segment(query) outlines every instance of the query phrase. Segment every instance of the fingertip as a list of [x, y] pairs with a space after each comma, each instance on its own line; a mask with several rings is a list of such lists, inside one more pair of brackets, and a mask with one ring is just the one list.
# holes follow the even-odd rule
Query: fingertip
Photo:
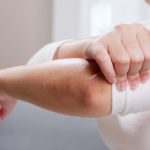
[[117, 82], [117, 78], [113, 78], [112, 80], [112, 84], [116, 84]]
[[138, 76], [135, 78], [129, 79], [129, 86], [131, 90], [136, 90], [138, 87], [140, 83], [140, 77]]
[[140, 80], [143, 84], [147, 82], [149, 80], [150, 76], [150, 74], [148, 73], [144, 73], [146, 74], [141, 74], [140, 76]]
[[116, 86], [119, 91], [123, 91], [126, 90], [128, 83], [126, 79], [125, 81], [119, 82], [116, 83]]
[[0, 121], [3, 121], [4, 119], [2, 114], [0, 114]]

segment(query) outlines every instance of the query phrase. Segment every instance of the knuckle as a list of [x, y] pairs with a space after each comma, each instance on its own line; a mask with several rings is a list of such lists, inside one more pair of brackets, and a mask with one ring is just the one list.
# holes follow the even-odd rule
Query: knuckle
[[95, 56], [93, 57], [101, 63], [105, 63], [108, 59], [108, 57], [107, 52], [104, 52], [100, 47], [97, 49], [95, 49], [94, 55]]
[[130, 58], [128, 56], [122, 55], [124, 56], [119, 57], [116, 59], [116, 63], [122, 65], [128, 65], [130, 62]]
[[97, 58], [101, 64], [105, 63], [106, 61], [107, 63], [108, 57], [105, 55], [104, 55], [97, 57]]
[[115, 25], [115, 29], [119, 30], [132, 29], [131, 31], [134, 30], [138, 29], [136, 30], [143, 29], [144, 28], [142, 24], [138, 23], [135, 23], [131, 24], [120, 24], [116, 26]]
[[127, 80], [127, 75], [123, 75], [125, 74], [121, 75], [118, 75], [117, 78], [117, 82], [126, 82]]
[[137, 79], [138, 81], [139, 77], [139, 73], [135, 72], [129, 72], [128, 75], [128, 80], [131, 81]]
[[132, 26], [133, 27], [139, 28], [143, 28], [143, 25], [139, 23], [133, 23]]
[[141, 31], [145, 28], [144, 27], [142, 24], [138, 23], [134, 23], [131, 25], [131, 29], [132, 29], [136, 31]]
[[116, 26], [115, 25], [115, 29], [119, 30], [123, 30], [129, 26], [126, 24], [120, 24]]
[[131, 63], [136, 64], [138, 64], [143, 63], [144, 59], [144, 56], [140, 55], [133, 55], [135, 56], [131, 57]]
[[94, 52], [93, 50], [93, 57], [98, 57], [100, 53], [100, 48], [97, 43], [93, 48]]

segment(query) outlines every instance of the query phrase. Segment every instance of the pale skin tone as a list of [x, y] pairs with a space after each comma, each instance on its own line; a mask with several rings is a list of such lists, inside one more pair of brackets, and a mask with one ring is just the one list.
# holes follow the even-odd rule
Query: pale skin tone
[[60, 58], [85, 58], [89, 60], [94, 60], [96, 61], [108, 82], [112, 83], [116, 83], [118, 90], [125, 90], [127, 86], [127, 81], [128, 81], [131, 89], [136, 89], [140, 82], [145, 82], [149, 79], [150, 59], [150, 32], [140, 24], [134, 23], [136, 24], [122, 24], [115, 27], [114, 30], [108, 33], [102, 37], [98, 37], [89, 39], [81, 40], [68, 43], [62, 45], [58, 51], [56, 55]]
[[[43, 66], [44, 70], [43, 71], [42, 66], [38, 68], [27, 67], [23, 66], [18, 68], [4, 70], [0, 71], [0, 79], [3, 84], [1, 85], [0, 103], [1, 105], [0, 116], [2, 120], [12, 111], [14, 106], [16, 102], [15, 98], [19, 98], [31, 103], [35, 104], [50, 110], [71, 115], [83, 116], [90, 117], [97, 117], [104, 116], [110, 114], [111, 110], [111, 84], [114, 83], [117, 85], [118, 90], [123, 90], [127, 88], [128, 82], [131, 89], [136, 89], [140, 82], [145, 82], [149, 79], [150, 61], [150, 31], [141, 25], [136, 23], [131, 25], [123, 24], [117, 26], [110, 32], [102, 37], [95, 37], [82, 40], [75, 41], [63, 44], [58, 50], [55, 55], [55, 59], [70, 58], [84, 58], [90, 60], [95, 60], [98, 66], [90, 64], [84, 60], [72, 60], [71, 64], [78, 75], [78, 69], [84, 71], [79, 73], [84, 75], [83, 76], [70, 74], [72, 70], [67, 66], [70, 66], [69, 61], [67, 65], [67, 63], [61, 68], [59, 63], [56, 61], [49, 65], [56, 66], [51, 68], [47, 68]], [[44, 86], [47, 86], [47, 80], [52, 82], [48, 82], [50, 90], [48, 91], [53, 91], [53, 86], [56, 85], [56, 91], [60, 91], [57, 88], [65, 86], [63, 88], [70, 86], [74, 87], [77, 84], [72, 80], [78, 77], [79, 83], [84, 81], [88, 75], [88, 79], [85, 84], [78, 85], [76, 89], [69, 92], [71, 96], [66, 99], [65, 90], [64, 93], [59, 93], [55, 92], [47, 94], [46, 90], [39, 94], [36, 90], [39, 91], [43, 90], [41, 84]], [[55, 78], [51, 75], [46, 79], [44, 79], [41, 83], [39, 78], [43, 78], [43, 74], [45, 75], [49, 72], [53, 73], [53, 71], [60, 75], [60, 71], [64, 72], [61, 77], [62, 81], [56, 78], [58, 82], [54, 83], [50, 80]], [[85, 88], [83, 93], [78, 93], [77, 91], [89, 83], [92, 83], [89, 88]], [[42, 75], [36, 76], [31, 73], [34, 69], [38, 69], [36, 71], [42, 70], [41, 74]], [[71, 80], [70, 84], [62, 82], [64, 77], [66, 80], [66, 76]], [[18, 78], [22, 79], [22, 83], [25, 84], [20, 84], [17, 82]], [[14, 79], [8, 72], [10, 71], [14, 74]], [[31, 87], [30, 91], [28, 88], [28, 82], [33, 84], [29, 86]], [[24, 73], [28, 76], [21, 77], [20, 74]], [[98, 76], [101, 71], [105, 78], [104, 79], [102, 75]], [[35, 86], [31, 81], [35, 78]], [[42, 88], [39, 90], [36, 89], [37, 85]], [[43, 101], [43, 96], [46, 95], [45, 99], [47, 101]], [[54, 103], [53, 104], [54, 100], [60, 102], [61, 103]], [[97, 68], [95, 72], [92, 72], [95, 67]], [[150, 3], [150, 0], [146, 0], [147, 3]], [[72, 107], [71, 104], [73, 104], [77, 107]], [[90, 100], [86, 97], [90, 95]], [[82, 66], [78, 64], [83, 62]], [[86, 105], [82, 106], [81, 108], [81, 103]], [[63, 84], [60, 86], [59, 82]], [[32, 91], [33, 88], [36, 91]], [[9, 84], [12, 82], [14, 84]], [[58, 100], [59, 96], [60, 97], [59, 101]]]

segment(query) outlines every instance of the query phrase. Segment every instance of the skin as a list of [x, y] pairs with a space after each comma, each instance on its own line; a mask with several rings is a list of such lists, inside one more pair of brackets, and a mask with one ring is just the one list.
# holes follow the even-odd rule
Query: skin
[[133, 24], [122, 24], [115, 27], [112, 31], [101, 37], [100, 36], [82, 40], [76, 41], [71, 42], [63, 44], [59, 49], [56, 55], [57, 59], [64, 58], [84, 58], [90, 60], [95, 60], [99, 66], [105, 77], [108, 82], [112, 83], [116, 83], [118, 90], [125, 90], [129, 81], [130, 89], [136, 89], [140, 82], [145, 82], [149, 79], [150, 61], [150, 33], [143, 25], [136, 23]]
[[150, 0], [144, 0], [149, 4], [150, 4]]
[[[150, 53], [149, 49], [150, 45], [149, 39], [150, 41], [149, 31], [139, 24], [132, 24], [128, 25], [126, 24], [122, 24], [115, 27], [111, 32], [107, 34], [102, 37], [95, 37], [83, 40], [75, 41], [68, 43], [63, 44], [58, 50], [55, 56], [55, 59], [70, 58], [84, 58], [90, 60], [95, 60], [106, 79], [110, 83], [116, 83], [118, 90], [122, 90], [126, 89], [127, 85], [127, 81], [128, 81], [131, 89], [136, 89], [140, 82], [145, 82], [149, 79], [150, 59]], [[4, 93], [0, 91], [0, 119], [4, 119], [13, 109], [16, 103], [16, 99], [10, 95], [4, 92]], [[106, 82], [105, 80], [100, 78], [100, 81]], [[146, 0], [147, 3], [150, 4], [150, 0]], [[131, 34], [125, 34], [129, 32]]]
[[13, 110], [16, 104], [17, 100], [14, 98], [6, 94], [1, 92], [0, 95], [0, 120], [4, 120]]
[[5, 94], [15, 98], [24, 100], [25, 101], [41, 107], [52, 111], [65, 114], [86, 117], [99, 117], [109, 115], [111, 112], [111, 86], [104, 78], [95, 62], [89, 62], [83, 59], [71, 59], [65, 60], [61, 60], [53, 61], [49, 63], [33, 66], [21, 66], [7, 69], [0, 71], [0, 91]]

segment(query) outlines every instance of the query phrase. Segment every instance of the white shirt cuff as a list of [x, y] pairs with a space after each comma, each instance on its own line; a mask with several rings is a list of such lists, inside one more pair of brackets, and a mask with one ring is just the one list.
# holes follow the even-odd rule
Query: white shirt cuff
[[115, 85], [112, 85], [112, 111], [111, 115], [114, 115], [123, 113], [125, 108], [126, 102], [126, 91], [118, 91]]

